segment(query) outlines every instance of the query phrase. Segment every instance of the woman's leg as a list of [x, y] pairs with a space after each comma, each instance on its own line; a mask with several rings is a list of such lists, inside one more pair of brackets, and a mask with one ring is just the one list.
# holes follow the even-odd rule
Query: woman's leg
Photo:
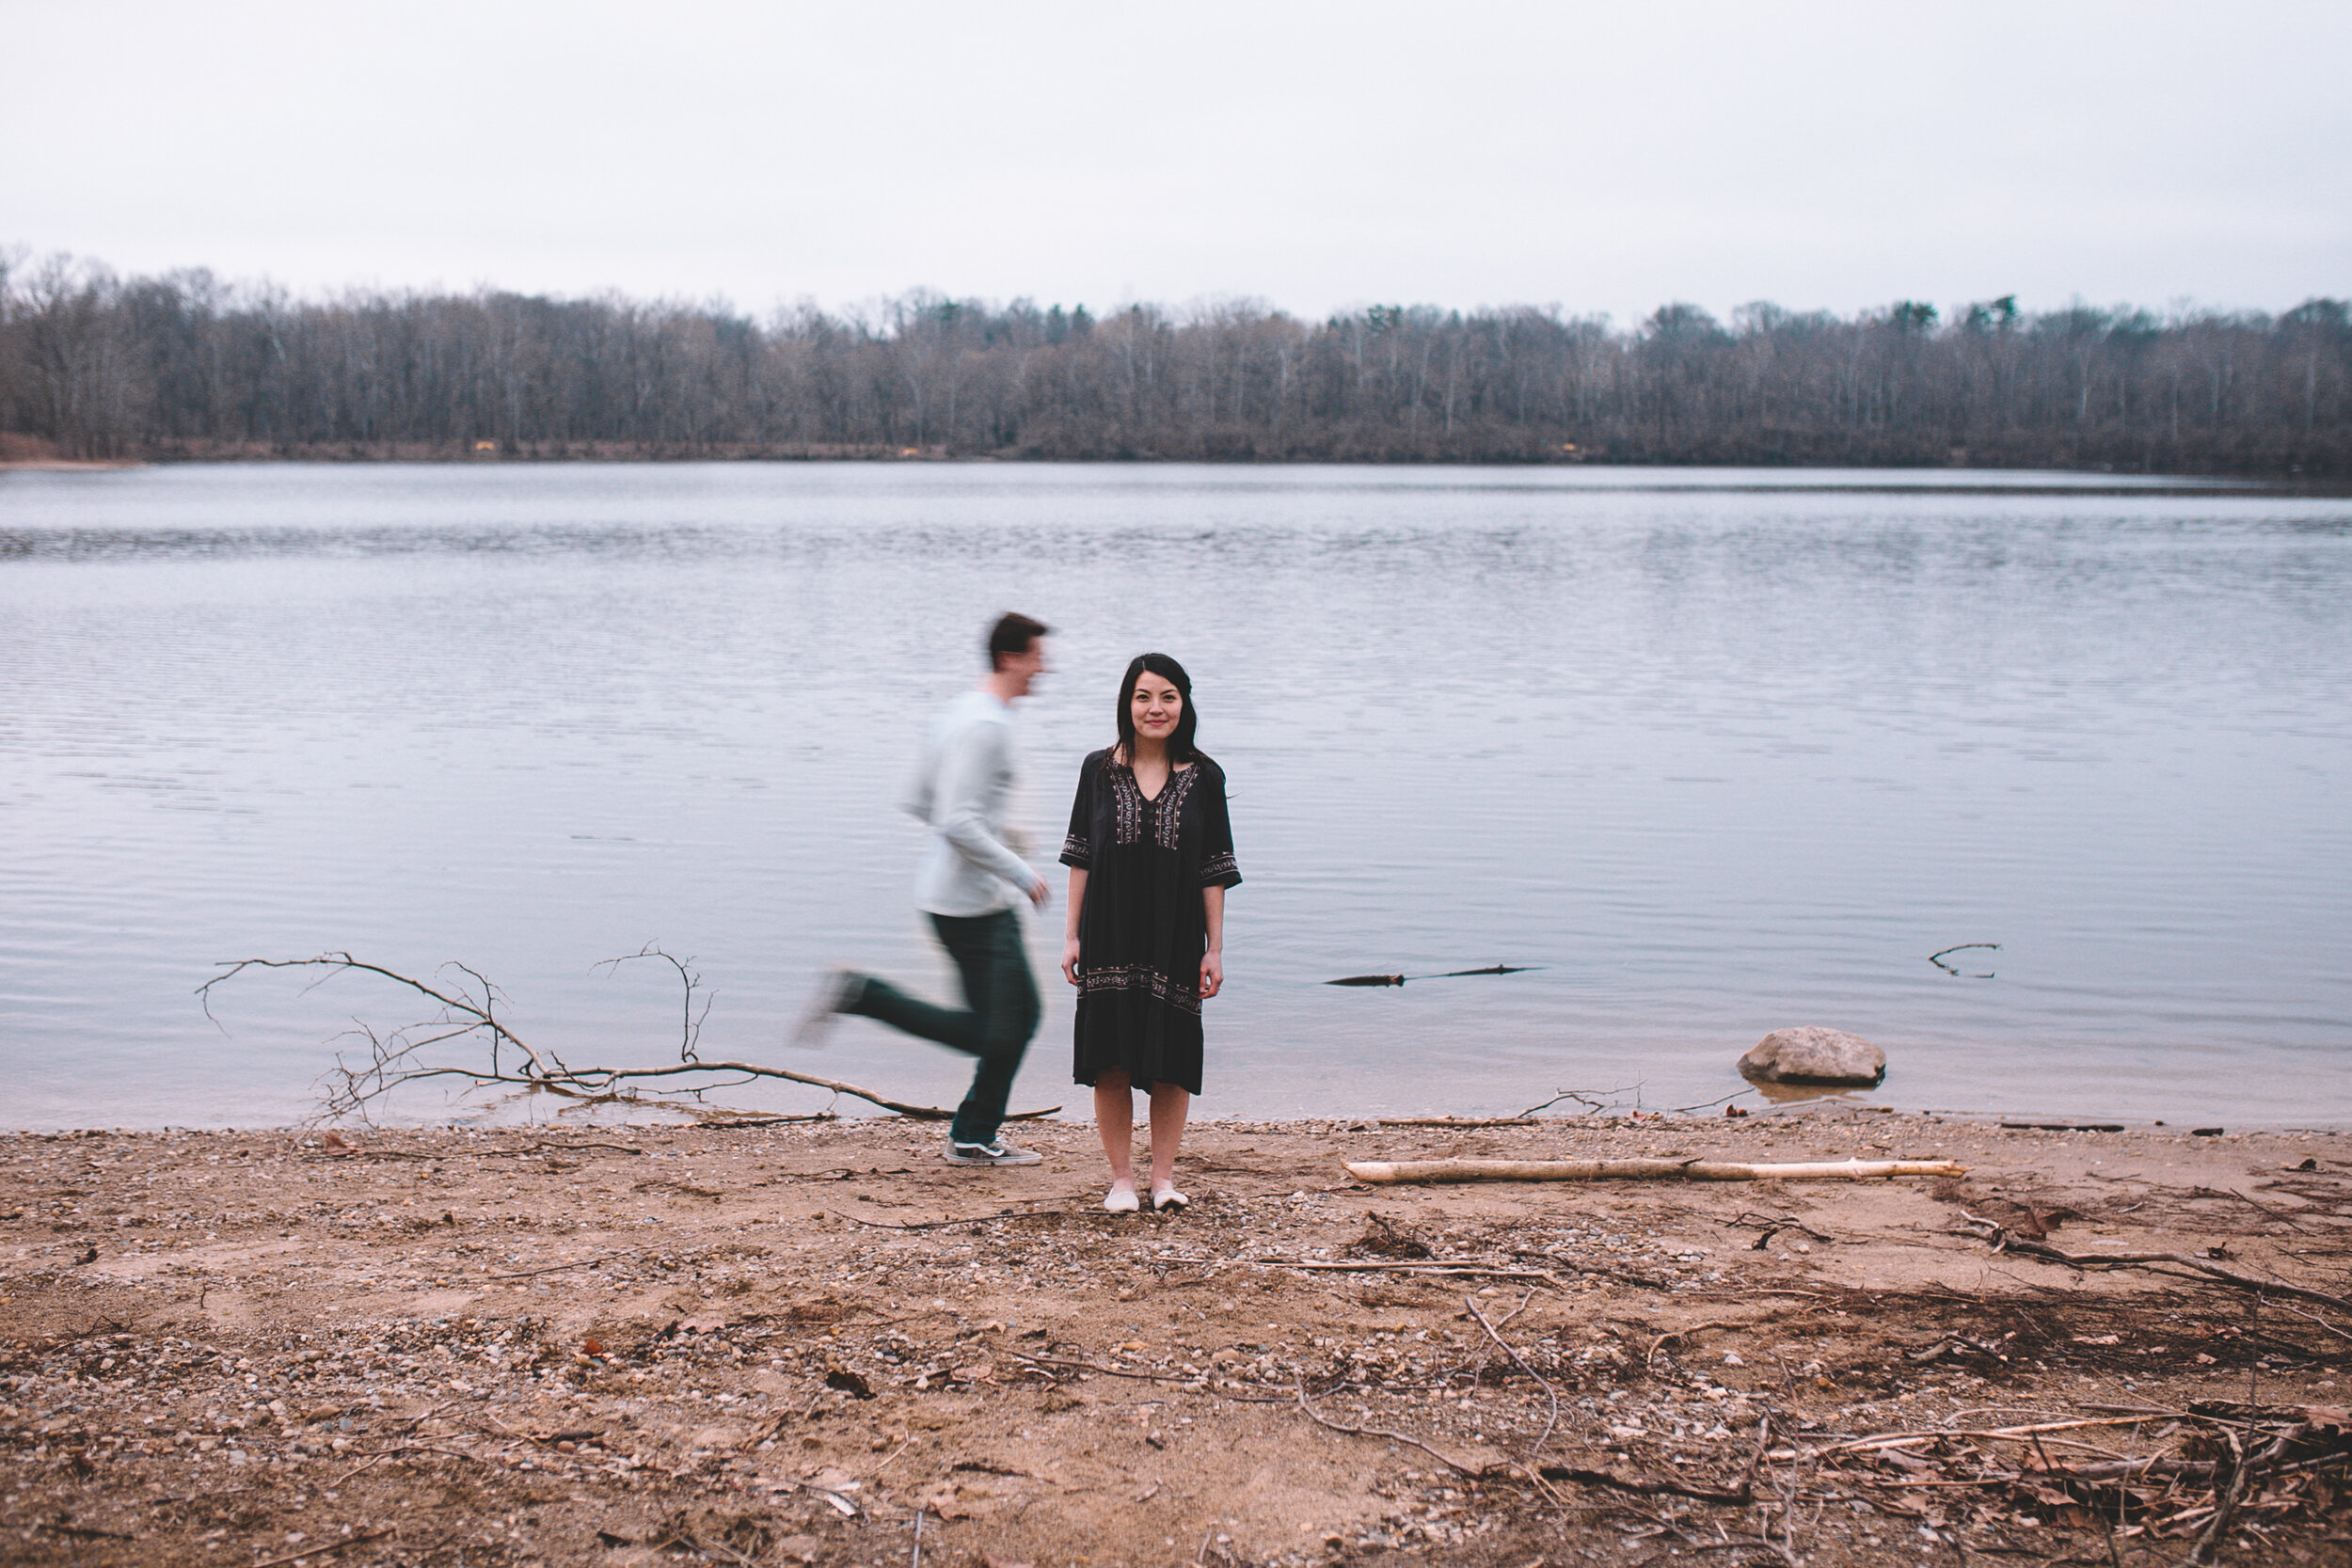
[[1152, 1152], [1151, 1188], [1155, 1200], [1163, 1192], [1172, 1188], [1173, 1166], [1186, 1121], [1190, 1095], [1183, 1086], [1166, 1082], [1154, 1084], [1150, 1095], [1150, 1116]]
[[1130, 1079], [1124, 1071], [1107, 1070], [1099, 1074], [1093, 1092], [1098, 1132], [1112, 1173], [1114, 1194], [1123, 1189], [1132, 1194], [1135, 1183], [1132, 1167], [1133, 1105]]

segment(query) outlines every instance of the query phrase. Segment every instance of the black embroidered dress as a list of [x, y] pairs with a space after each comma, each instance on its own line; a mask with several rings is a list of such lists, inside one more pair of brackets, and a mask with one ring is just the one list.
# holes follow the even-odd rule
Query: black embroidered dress
[[1130, 768], [1113, 762], [1107, 750], [1089, 754], [1083, 766], [1060, 861], [1089, 873], [1079, 921], [1078, 990], [1073, 1072], [1076, 1083], [1092, 1085], [1102, 1072], [1124, 1069], [1136, 1088], [1166, 1081], [1200, 1093], [1203, 1051], [1199, 979], [1206, 935], [1202, 889], [1239, 884], [1221, 769], [1204, 756], [1170, 774], [1155, 800], [1144, 798]]

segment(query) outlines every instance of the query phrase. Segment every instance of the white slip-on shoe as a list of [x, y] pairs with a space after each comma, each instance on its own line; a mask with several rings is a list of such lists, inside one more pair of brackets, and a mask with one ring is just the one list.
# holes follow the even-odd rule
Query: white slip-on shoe
[[1131, 1185], [1114, 1185], [1104, 1198], [1102, 1206], [1106, 1212], [1114, 1213], [1129, 1213], [1137, 1212], [1140, 1207], [1137, 1196]]
[[1152, 1204], [1155, 1211], [1183, 1210], [1188, 1206], [1188, 1197], [1171, 1184], [1155, 1188], [1152, 1195]]

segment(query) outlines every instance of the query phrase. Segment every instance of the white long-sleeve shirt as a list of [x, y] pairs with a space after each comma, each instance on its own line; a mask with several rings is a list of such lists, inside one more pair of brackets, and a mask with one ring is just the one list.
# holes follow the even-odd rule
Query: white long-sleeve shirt
[[930, 826], [933, 832], [917, 874], [915, 898], [918, 909], [934, 914], [967, 917], [988, 914], [1015, 905], [1039, 879], [1038, 874], [1005, 844], [1004, 819], [1015, 790], [1013, 714], [1009, 705], [990, 692], [975, 689], [943, 706], [926, 731], [914, 784], [905, 809]]

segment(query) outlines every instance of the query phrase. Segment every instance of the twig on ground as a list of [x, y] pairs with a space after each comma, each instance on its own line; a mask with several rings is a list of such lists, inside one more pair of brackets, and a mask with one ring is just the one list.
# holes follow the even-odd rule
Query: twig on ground
[[2144, 1425], [2166, 1418], [2132, 1415], [2128, 1416], [2065, 1420], [1998, 1429], [1967, 1429], [1928, 1430], [1878, 1433], [1809, 1450], [1805, 1457], [1816, 1458], [1835, 1453], [1862, 1451], [1949, 1438], [2026, 1440], [2039, 1433], [2072, 1430]]
[[1539, 1281], [1555, 1289], [1565, 1289], [1564, 1282], [1549, 1271], [1438, 1260], [1434, 1261], [1393, 1260], [1335, 1261], [1262, 1257], [1217, 1259], [1190, 1257], [1153, 1258], [1153, 1263], [1195, 1267], [1276, 1267], [1312, 1272], [1388, 1272]]
[[1752, 1501], [1752, 1489], [1744, 1481], [1738, 1491], [1689, 1486], [1677, 1481], [1645, 1480], [1608, 1470], [1545, 1465], [1539, 1473], [1546, 1481], [1565, 1481], [1645, 1496], [1670, 1496], [1745, 1507]]
[[1331, 1420], [1314, 1410], [1307, 1400], [1303, 1384], [1297, 1384], [1293, 1387], [1297, 1407], [1316, 1423], [1328, 1429], [1349, 1434], [1379, 1437], [1406, 1444], [1428, 1453], [1457, 1473], [1470, 1479], [1482, 1479], [1488, 1473], [1486, 1467], [1468, 1465], [1418, 1438], [1397, 1431], [1360, 1425], [1352, 1426]]
[[2212, 1519], [2189, 1555], [2187, 1561], [2200, 1567], [2211, 1563], [2244, 1497], [2249, 1481], [2249, 1470], [2241, 1446], [2233, 1433], [2229, 1434], [2230, 1447], [2235, 1465], [2229, 1486], [2219, 1498]]
[[1668, 1108], [1659, 1114], [1675, 1115], [1703, 1109], [1708, 1109], [1758, 1091], [1749, 1087], [1708, 1101], [1696, 1104]]
[[632, 1252], [516, 1273], [486, 1275], [485, 1280], [501, 1281], [533, 1277], [544, 1275], [583, 1268], [600, 1268], [606, 1263], [640, 1255], [644, 1249], [638, 1249]]
[[1068, 1214], [1070, 1211], [1052, 1209], [1008, 1209], [991, 1214], [930, 1222], [898, 1223], [866, 1219], [834, 1210], [824, 1212], [861, 1227], [903, 1231], [918, 1231], [947, 1228], [969, 1225], [984, 1224], [1006, 1219], [1047, 1215]]
[[1534, 1370], [1517, 1349], [1505, 1340], [1479, 1308], [1474, 1296], [1467, 1294], [1463, 1298], [1467, 1308], [1495, 1343], [1506, 1353], [1520, 1369], [1543, 1389], [1549, 1402], [1548, 1418], [1542, 1432], [1530, 1447], [1529, 1455], [1532, 1467], [1538, 1461], [1542, 1449], [1557, 1426], [1559, 1416], [1559, 1403], [1556, 1391], [1551, 1384]]
[[1643, 1085], [1642, 1081], [1633, 1085], [1599, 1091], [1560, 1090], [1552, 1098], [1520, 1112], [1521, 1117], [1531, 1117], [1564, 1100], [1573, 1100], [1584, 1105], [1588, 1111], [1602, 1109], [1607, 1101], [1601, 1097], [1614, 1096], [1638, 1091]]
[[489, 1463], [481, 1456], [461, 1450], [437, 1448], [427, 1445], [405, 1445], [399, 1448], [385, 1450], [368, 1457], [365, 1462], [328, 1483], [330, 1488], [338, 1488], [360, 1473], [386, 1460], [416, 1454], [436, 1454], [468, 1460], [478, 1464]]
[[1645, 1355], [1645, 1365], [1652, 1363], [1659, 1352], [1668, 1340], [1678, 1339], [1687, 1341], [1698, 1334], [1707, 1330], [1742, 1327], [1747, 1325], [1732, 1323], [1710, 1321], [1661, 1334], [1652, 1340]]
[[363, 1544], [387, 1538], [396, 1533], [396, 1528], [388, 1528], [366, 1534], [326, 1541], [315, 1545], [306, 1545], [300, 1550], [288, 1553], [252, 1564], [249, 1568], [278, 1568], [308, 1558], [328, 1556], [352, 1546]]
[[2339, 1338], [2352, 1339], [2352, 1334], [2328, 1323], [2325, 1319], [2283, 1303], [2278, 1303], [2282, 1309], [2312, 1323]]
[[1975, 1225], [1987, 1227], [1990, 1233], [1978, 1238], [1991, 1242], [1996, 1250], [2015, 1253], [2084, 1270], [2166, 1264], [2187, 1270], [2205, 1278], [2265, 1295], [2284, 1295], [2352, 1312], [2352, 1299], [2278, 1280], [2265, 1279], [2222, 1267], [2211, 1261], [2177, 1252], [2128, 1253], [2099, 1255], [2074, 1255], [2019, 1235], [1995, 1222], [1963, 1212], [1963, 1216]]
[[1554, 1160], [1505, 1160], [1457, 1158], [1409, 1162], [1344, 1162], [1345, 1168], [1359, 1180], [1374, 1183], [1476, 1181], [1480, 1180], [1567, 1181], [1615, 1180], [1740, 1180], [1886, 1178], [1901, 1176], [1963, 1176], [1966, 1170], [1954, 1162], [1889, 1160], [1829, 1162], [1764, 1163], [1652, 1158]]
[[1383, 1127], [1407, 1127], [1472, 1129], [1537, 1125], [1539, 1119], [1528, 1114], [1515, 1117], [1386, 1117], [1378, 1119], [1376, 1125]]
[[684, 1546], [691, 1551], [709, 1554], [750, 1568], [755, 1564], [755, 1560], [719, 1542], [703, 1539], [682, 1529], [673, 1529], [655, 1544], [657, 1551], [675, 1545]]
[[539, 1144], [511, 1149], [453, 1150], [430, 1153], [373, 1148], [365, 1146], [348, 1147], [333, 1159], [347, 1159], [355, 1157], [412, 1160], [433, 1162], [469, 1158], [521, 1157], [547, 1152], [566, 1152], [588, 1149], [610, 1150], [641, 1157], [647, 1151], [635, 1147], [606, 1143], [582, 1142], [561, 1144]]
[[2309, 1228], [2299, 1223], [2287, 1213], [2233, 1190], [2210, 1188], [2200, 1185], [2189, 1189], [2191, 1196], [2234, 1199], [2249, 1206], [2270, 1218], [2306, 1234], [2310, 1233]]
[[82, 1539], [134, 1541], [141, 1539], [136, 1535], [63, 1522], [41, 1521], [36, 1523], [34, 1528]]
[[1175, 1374], [1151, 1372], [1018, 1352], [1013, 1354], [1013, 1360], [1043, 1366], [1057, 1367], [1138, 1380], [1181, 1385], [1204, 1384], [1208, 1373]]

